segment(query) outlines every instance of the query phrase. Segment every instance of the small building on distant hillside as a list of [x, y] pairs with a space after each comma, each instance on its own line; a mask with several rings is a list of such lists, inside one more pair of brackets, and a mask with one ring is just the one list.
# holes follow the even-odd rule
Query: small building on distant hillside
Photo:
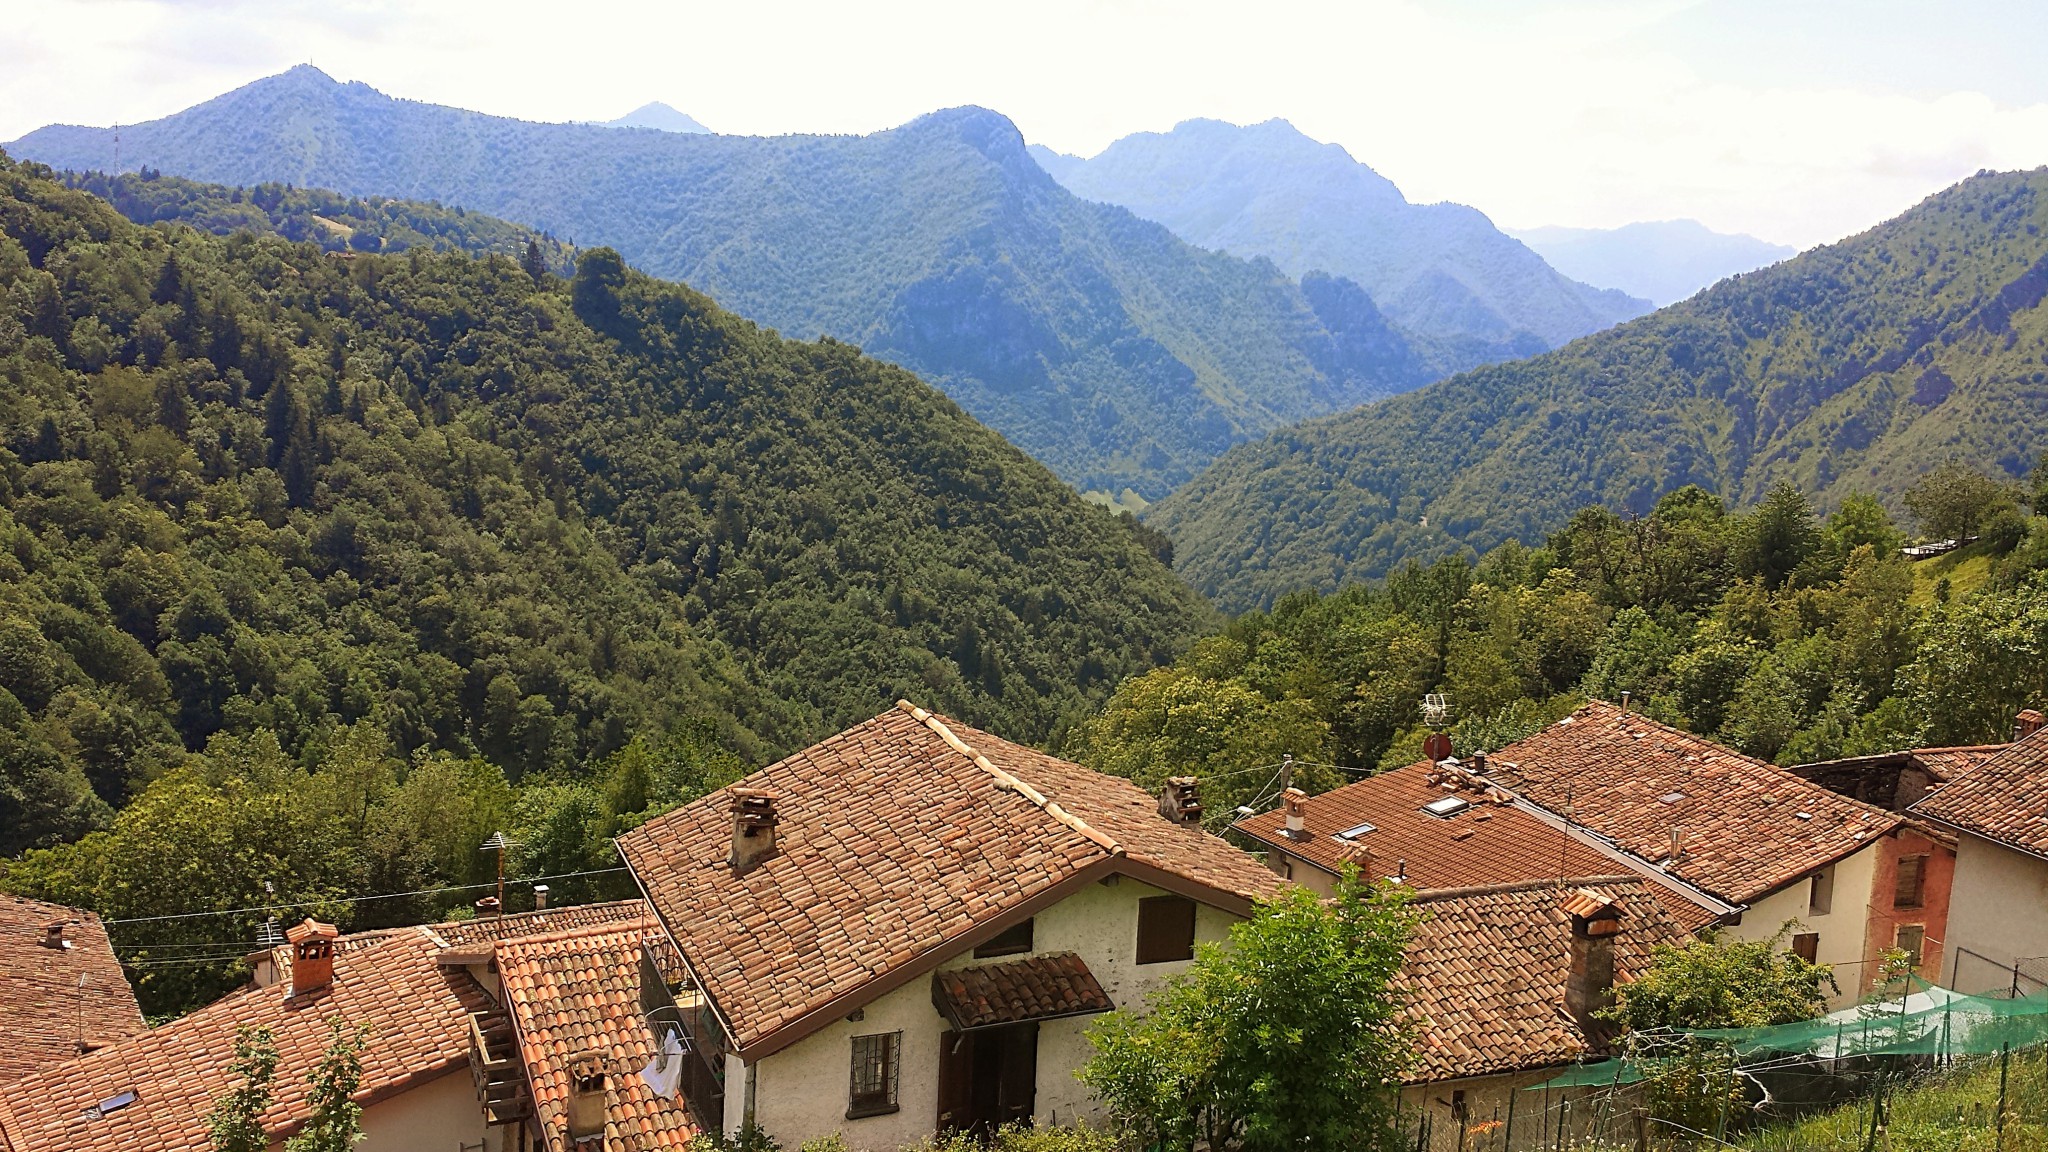
[[1956, 834], [1953, 895], [1949, 903], [1947, 935], [1955, 955], [1947, 968], [1950, 985], [1967, 992], [2017, 991], [2024, 994], [2048, 990], [2048, 735], [2041, 712], [2030, 709], [2019, 714], [2014, 742], [1959, 772], [1913, 804], [1909, 812]]

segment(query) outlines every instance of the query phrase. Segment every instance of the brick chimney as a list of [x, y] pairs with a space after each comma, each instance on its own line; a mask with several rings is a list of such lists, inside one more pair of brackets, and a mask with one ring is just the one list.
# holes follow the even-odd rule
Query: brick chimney
[[1282, 795], [1285, 825], [1285, 835], [1292, 840], [1305, 840], [1309, 837], [1305, 827], [1305, 803], [1308, 795], [1300, 789], [1289, 787]]
[[2040, 710], [2029, 708], [2019, 712], [2016, 717], [2014, 733], [2014, 742], [2023, 740], [2039, 731], [2048, 720]]
[[1603, 1042], [1613, 1026], [1594, 1018], [1594, 1013], [1612, 1004], [1615, 969], [1613, 942], [1620, 929], [1621, 909], [1607, 893], [1584, 887], [1567, 893], [1562, 906], [1570, 920], [1570, 964], [1564, 991], [1565, 1008], [1592, 1042]]
[[731, 789], [733, 826], [729, 863], [736, 875], [743, 875], [773, 857], [777, 851], [776, 827], [779, 822], [775, 807], [780, 795], [771, 790], [735, 787]]
[[477, 919], [485, 919], [497, 917], [502, 913], [501, 901], [495, 896], [486, 896], [474, 902], [474, 914]]
[[325, 989], [332, 983], [334, 948], [338, 932], [336, 926], [309, 918], [287, 930], [286, 937], [291, 950], [291, 996], [299, 997]]
[[42, 943], [44, 947], [57, 950], [67, 950], [73, 947], [72, 943], [66, 939], [67, 922], [59, 920], [49, 923], [46, 927]]
[[1197, 778], [1191, 776], [1169, 777], [1162, 789], [1158, 809], [1161, 815], [1171, 822], [1184, 826], [1200, 828], [1204, 808], [1199, 798]]
[[603, 1136], [605, 1125], [608, 1074], [603, 1054], [596, 1050], [586, 1050], [569, 1057], [570, 1089], [566, 1119], [569, 1142], [575, 1143]]
[[1374, 853], [1364, 845], [1351, 841], [1344, 841], [1340, 839], [1338, 853], [1340, 861], [1354, 865], [1358, 871], [1358, 877], [1361, 881], [1370, 882], [1375, 879], [1373, 872], [1375, 861]]

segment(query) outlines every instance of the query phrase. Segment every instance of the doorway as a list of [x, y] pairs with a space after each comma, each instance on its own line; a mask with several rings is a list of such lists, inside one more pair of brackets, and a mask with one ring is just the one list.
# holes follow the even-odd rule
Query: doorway
[[963, 1032], [949, 1031], [941, 1035], [937, 1128], [940, 1133], [965, 1132], [982, 1140], [1006, 1124], [1029, 1124], [1035, 1111], [1037, 1023], [1033, 1022]]

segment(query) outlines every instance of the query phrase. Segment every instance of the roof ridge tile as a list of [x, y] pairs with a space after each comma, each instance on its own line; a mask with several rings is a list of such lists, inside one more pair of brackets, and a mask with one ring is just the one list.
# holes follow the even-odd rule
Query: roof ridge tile
[[936, 715], [902, 698], [895, 705], [939, 736], [947, 745], [996, 779], [998, 787], [1016, 792], [1060, 822], [1085, 836], [1114, 856], [1125, 855], [1125, 850], [1116, 840], [1093, 828], [1080, 818], [1070, 813], [1030, 784], [998, 767], [960, 738]]

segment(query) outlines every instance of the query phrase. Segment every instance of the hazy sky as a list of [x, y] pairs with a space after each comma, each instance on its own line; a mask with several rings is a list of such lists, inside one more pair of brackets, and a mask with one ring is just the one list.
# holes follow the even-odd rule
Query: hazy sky
[[393, 95], [537, 120], [612, 118], [648, 100], [664, 100], [722, 132], [872, 132], [937, 108], [974, 102], [1008, 114], [1032, 141], [1089, 155], [1120, 135], [1205, 115], [1244, 123], [1280, 116], [1384, 172], [1415, 201], [1455, 200], [1479, 207], [1504, 226], [1601, 226], [1681, 216], [1803, 247], [1864, 229], [1977, 169], [2048, 165], [2048, 4], [2038, 0], [1520, 0], [1183, 2], [1044, 0], [1004, 3], [759, 0], [737, 3], [498, 0], [0, 0], [0, 141], [51, 121], [97, 124], [152, 119], [308, 59], [339, 79], [362, 81]]

